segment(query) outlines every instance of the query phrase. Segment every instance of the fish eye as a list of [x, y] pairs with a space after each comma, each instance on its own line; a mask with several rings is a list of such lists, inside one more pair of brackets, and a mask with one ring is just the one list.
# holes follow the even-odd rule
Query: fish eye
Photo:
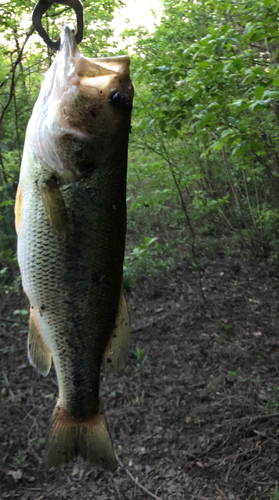
[[123, 103], [125, 106], [125, 100], [123, 100], [120, 92], [116, 91], [115, 91], [111, 94], [110, 98], [110, 102], [112, 105], [114, 107], [118, 109], [122, 107], [123, 107]]
[[132, 104], [125, 94], [124, 95], [122, 94], [118, 91], [114, 91], [111, 95], [109, 101], [114, 108], [117, 109], [121, 109], [125, 111], [126, 113], [130, 113], [132, 109]]

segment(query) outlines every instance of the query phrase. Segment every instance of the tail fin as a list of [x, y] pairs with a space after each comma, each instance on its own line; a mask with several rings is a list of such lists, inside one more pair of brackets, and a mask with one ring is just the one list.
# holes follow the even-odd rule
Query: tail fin
[[108, 429], [106, 418], [104, 412], [100, 409], [99, 413], [91, 418], [83, 421], [74, 418], [70, 416], [58, 405], [54, 408], [47, 447], [47, 464], [48, 468], [68, 462], [77, 456], [81, 456], [86, 460], [105, 469], [113, 471], [116, 469], [118, 464], [114, 452]]

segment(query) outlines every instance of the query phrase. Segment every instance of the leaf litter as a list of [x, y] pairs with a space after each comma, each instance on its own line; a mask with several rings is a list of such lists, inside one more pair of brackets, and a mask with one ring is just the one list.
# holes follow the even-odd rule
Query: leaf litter
[[45, 441], [57, 388], [54, 371], [45, 379], [26, 363], [26, 347], [27, 329], [12, 322], [14, 309], [26, 307], [25, 299], [14, 294], [4, 295], [0, 308], [0, 317], [10, 321], [0, 322], [1, 375], [0, 456], [0, 499], [48, 500], [59, 499], [137, 500], [150, 498], [194, 500], [245, 500], [273, 498], [279, 475], [279, 319], [278, 314], [279, 274], [258, 261], [247, 260], [237, 253], [229, 256], [217, 251], [212, 256], [200, 260], [202, 282], [206, 299], [205, 308], [200, 305], [196, 274], [179, 261], [171, 280], [169, 276], [144, 277], [127, 296], [132, 324], [132, 341], [131, 352], [125, 368], [109, 378], [102, 377], [101, 392], [116, 452], [121, 466], [113, 475], [78, 459], [66, 466], [46, 472], [44, 460]]

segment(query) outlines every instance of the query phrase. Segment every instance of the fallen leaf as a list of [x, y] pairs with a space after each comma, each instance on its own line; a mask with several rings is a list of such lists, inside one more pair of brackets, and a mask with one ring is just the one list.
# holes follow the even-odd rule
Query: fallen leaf
[[14, 471], [10, 471], [10, 475], [12, 476], [15, 481], [17, 481], [21, 479], [22, 477], [22, 471], [18, 469], [19, 470]]
[[73, 468], [72, 472], [72, 476], [74, 476], [78, 475], [79, 471], [79, 468], [76, 464]]
[[145, 470], [146, 474], [147, 474], [152, 470], [150, 466], [148, 465], [146, 465]]

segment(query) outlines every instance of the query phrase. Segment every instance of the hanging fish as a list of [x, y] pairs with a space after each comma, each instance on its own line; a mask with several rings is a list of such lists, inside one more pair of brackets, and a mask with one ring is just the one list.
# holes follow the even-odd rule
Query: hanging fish
[[24, 289], [30, 301], [30, 320], [28, 340], [28, 354], [31, 364], [44, 376], [48, 375], [53, 358], [59, 386], [59, 396], [52, 418], [47, 447], [47, 463], [49, 468], [66, 462], [79, 455], [94, 464], [113, 470], [118, 467], [108, 430], [106, 419], [99, 400], [99, 386], [100, 370], [102, 363], [106, 374], [123, 365], [129, 349], [129, 325], [126, 302], [123, 294], [122, 279], [126, 224], [126, 186], [127, 152], [133, 94], [129, 71], [129, 57], [100, 58], [94, 59], [82, 56], [77, 46], [73, 30], [66, 26], [62, 31], [60, 50], [46, 76], [28, 125], [15, 207], [16, 227], [18, 238], [18, 258]]

